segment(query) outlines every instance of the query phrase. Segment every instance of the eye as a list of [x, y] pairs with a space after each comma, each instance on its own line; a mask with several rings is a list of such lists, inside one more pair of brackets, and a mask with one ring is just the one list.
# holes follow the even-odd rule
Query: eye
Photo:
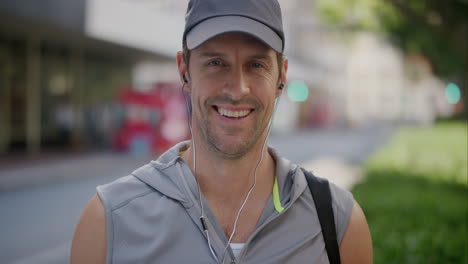
[[220, 60], [213, 60], [209, 62], [208, 65], [215, 66], [220, 66], [222, 64]]
[[263, 64], [257, 62], [253, 62], [252, 64], [251, 62], [251, 66], [254, 68], [263, 68], [264, 67]]

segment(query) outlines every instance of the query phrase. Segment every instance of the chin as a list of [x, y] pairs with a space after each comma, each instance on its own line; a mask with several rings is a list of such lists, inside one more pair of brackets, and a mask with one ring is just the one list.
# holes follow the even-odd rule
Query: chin
[[238, 159], [244, 156], [252, 150], [254, 144], [248, 140], [244, 140], [239, 142], [232, 142], [227, 143], [225, 138], [225, 140], [221, 142], [218, 141], [217, 144], [214, 142], [212, 142], [215, 150], [222, 156], [227, 159]]
[[[204, 134], [206, 142], [210, 145], [212, 150], [219, 154], [222, 157], [228, 159], [237, 159], [241, 158], [250, 152], [253, 151], [258, 144], [261, 137], [260, 129], [239, 129], [228, 131], [225, 129], [217, 128], [219, 129], [207, 129]], [[211, 126], [207, 126], [211, 128]]]

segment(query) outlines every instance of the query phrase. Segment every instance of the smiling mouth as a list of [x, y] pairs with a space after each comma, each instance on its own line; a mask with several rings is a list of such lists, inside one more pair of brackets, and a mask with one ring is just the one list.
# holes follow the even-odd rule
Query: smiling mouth
[[216, 111], [221, 115], [225, 117], [236, 119], [238, 119], [243, 118], [247, 116], [252, 112], [254, 111], [253, 109], [239, 110], [235, 111], [233, 110], [229, 110], [221, 107], [215, 106], [213, 106]]

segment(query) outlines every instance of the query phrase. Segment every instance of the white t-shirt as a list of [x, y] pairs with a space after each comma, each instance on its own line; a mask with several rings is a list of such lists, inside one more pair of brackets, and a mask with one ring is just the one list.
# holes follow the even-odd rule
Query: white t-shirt
[[237, 258], [239, 255], [245, 244], [246, 243], [230, 243], [230, 246], [232, 250], [235, 257]]

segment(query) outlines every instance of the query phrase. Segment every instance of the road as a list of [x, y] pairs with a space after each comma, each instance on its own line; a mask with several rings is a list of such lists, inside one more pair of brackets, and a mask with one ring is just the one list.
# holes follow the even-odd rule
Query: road
[[[74, 229], [80, 214], [89, 199], [95, 192], [95, 187], [127, 174], [147, 161], [119, 155], [108, 154], [80, 159], [73, 159], [56, 164], [51, 162], [43, 166], [4, 171], [0, 170], [0, 178], [17, 177], [23, 177], [21, 185], [15, 184], [11, 185], [9, 191], [0, 191], [0, 263], [28, 263], [41, 264], [68, 263], [70, 245]], [[324, 156], [336, 157], [359, 165], [392, 134], [393, 128], [383, 125], [356, 129], [302, 131], [291, 134], [271, 134], [269, 143], [291, 160], [301, 163]], [[31, 185], [25, 186], [24, 182], [27, 177], [31, 178]]]

